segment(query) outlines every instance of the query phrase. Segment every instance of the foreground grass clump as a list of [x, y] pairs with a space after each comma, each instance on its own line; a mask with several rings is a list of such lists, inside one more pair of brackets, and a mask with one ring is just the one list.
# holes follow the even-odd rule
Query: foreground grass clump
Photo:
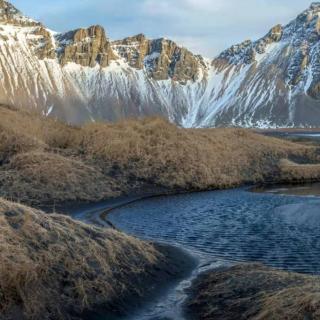
[[307, 179], [311, 181], [319, 181], [320, 179], [320, 164], [298, 164], [292, 161], [286, 159], [280, 161], [280, 165], [279, 165], [281, 172], [281, 176], [282, 180], [288, 182], [292, 183], [299, 182], [304, 179]]
[[54, 153], [39, 151], [30, 151], [32, 152], [20, 153], [12, 157], [4, 172], [0, 173], [1, 192], [3, 197], [27, 202], [27, 199], [32, 199], [33, 204], [40, 204], [47, 203], [55, 199], [60, 200], [67, 199], [72, 202], [80, 199], [84, 201], [96, 201], [101, 199], [117, 195], [116, 186], [112, 178], [106, 179], [99, 168], [93, 167], [71, 157], [68, 158]]
[[68, 201], [95, 201], [112, 196], [133, 192], [142, 192], [151, 186], [163, 190], [169, 191], [218, 189], [238, 186], [246, 183], [269, 182], [281, 182], [285, 180], [303, 181], [320, 178], [320, 169], [316, 166], [312, 167], [312, 172], [302, 167], [290, 171], [290, 176], [281, 163], [283, 159], [305, 164], [313, 164], [319, 162], [319, 150], [317, 146], [304, 145], [262, 135], [249, 130], [239, 129], [181, 129], [161, 118], [153, 118], [142, 120], [128, 120], [114, 124], [92, 123], [79, 128], [66, 125], [55, 120], [0, 106], [0, 195], [13, 200], [31, 204], [38, 204]]
[[0, 319], [66, 319], [71, 316], [79, 315], [83, 311], [97, 305], [104, 305], [106, 309], [115, 310], [121, 310], [123, 304], [128, 296], [141, 294], [141, 281], [157, 273], [164, 258], [153, 246], [135, 239], [113, 230], [107, 230], [85, 225], [62, 215], [48, 215], [36, 210], [0, 199]]
[[281, 320], [286, 319], [295, 320], [316, 319], [320, 319], [320, 278], [318, 277], [285, 272], [272, 269], [259, 264], [244, 264], [220, 271], [212, 272], [206, 274], [202, 276], [195, 282], [191, 291], [191, 295], [186, 304], [187, 311], [191, 315], [190, 319], [199, 320], [208, 320], [217, 319], [232, 320], [236, 319], [241, 320]]

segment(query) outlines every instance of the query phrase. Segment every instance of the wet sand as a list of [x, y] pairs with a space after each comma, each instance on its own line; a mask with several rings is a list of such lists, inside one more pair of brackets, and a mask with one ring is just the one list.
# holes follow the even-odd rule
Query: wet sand
[[139, 288], [141, 294], [139, 296], [135, 296], [128, 294], [119, 298], [119, 300], [115, 302], [111, 311], [110, 307], [98, 306], [92, 310], [88, 311], [82, 315], [82, 320], [115, 320], [128, 319], [129, 315], [132, 316], [142, 308], [146, 308], [150, 304], [151, 304], [158, 298], [166, 295], [168, 291], [179, 284], [184, 279], [189, 277], [198, 264], [197, 259], [185, 251], [176, 247], [163, 244], [155, 244], [155, 246], [163, 255], [163, 260], [156, 266], [155, 270], [150, 270], [149, 275], [143, 278], [132, 278], [132, 284], [135, 288]]
[[[154, 270], [150, 270], [149, 274], [143, 278], [132, 278], [132, 284], [135, 288], [139, 288], [141, 294], [138, 296], [130, 294], [130, 290], [117, 301], [115, 301], [112, 307], [108, 306], [96, 306], [93, 310], [89, 310], [82, 315], [82, 319], [87, 320], [115, 320], [128, 319], [128, 315], [134, 315], [139, 309], [144, 308], [153, 303], [157, 298], [165, 296], [183, 280], [189, 278], [198, 265], [198, 259], [186, 251], [180, 248], [162, 243], [153, 243], [156, 248], [163, 254], [163, 258]], [[61, 204], [55, 208], [57, 212], [67, 214], [78, 220], [91, 224], [94, 224], [99, 226], [115, 228], [112, 223], [108, 220], [108, 215], [111, 211], [142, 200], [167, 195], [167, 193], [145, 193], [140, 195], [125, 196], [107, 200], [96, 203], [75, 203]]]

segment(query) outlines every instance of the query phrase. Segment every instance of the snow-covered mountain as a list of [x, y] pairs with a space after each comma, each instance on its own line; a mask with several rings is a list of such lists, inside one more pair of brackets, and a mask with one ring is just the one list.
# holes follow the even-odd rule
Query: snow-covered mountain
[[23, 108], [34, 108], [47, 115], [51, 115], [73, 123], [98, 120], [116, 120], [129, 117], [161, 115], [180, 125], [187, 127], [233, 126], [258, 127], [320, 126], [320, 3], [314, 3], [287, 26], [274, 26], [267, 35], [255, 42], [247, 41], [229, 48], [212, 61], [195, 54], [167, 39], [148, 40], [143, 34], [117, 41], [109, 41], [103, 28], [98, 25], [61, 34], [51, 31], [40, 23], [26, 17], [8, 2], [0, 0], [0, 103], [9, 104]]

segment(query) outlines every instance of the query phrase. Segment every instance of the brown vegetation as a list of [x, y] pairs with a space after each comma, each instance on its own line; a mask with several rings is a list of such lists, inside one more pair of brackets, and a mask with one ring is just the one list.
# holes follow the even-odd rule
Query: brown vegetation
[[285, 159], [284, 159], [280, 161], [280, 166], [279, 164], [280, 169], [281, 181], [293, 183], [298, 182], [298, 183], [304, 180], [315, 181], [319, 181], [320, 179], [320, 164], [298, 164], [292, 161]]
[[81, 314], [85, 310], [97, 305], [103, 305], [108, 310], [121, 311], [125, 306], [126, 298], [132, 295], [137, 296], [143, 294], [143, 282], [153, 280], [155, 284], [157, 276], [161, 281], [160, 270], [171, 262], [165, 260], [164, 256], [150, 244], [135, 239], [110, 229], [102, 229], [83, 224], [61, 215], [48, 215], [36, 210], [0, 199], [0, 319], [48, 319], [53, 320], [64, 319]]
[[126, 121], [116, 125], [92, 124], [84, 128], [83, 146], [86, 153], [95, 159], [100, 166], [111, 164], [117, 167], [118, 172], [129, 174], [136, 179], [170, 188], [189, 189], [224, 188], [240, 185], [249, 182], [263, 181], [268, 178], [276, 178], [275, 176], [279, 160], [283, 157], [300, 157], [316, 162], [317, 156], [316, 149], [256, 134], [248, 130], [240, 129], [181, 129], [161, 119], [147, 119], [140, 121]]
[[[179, 190], [200, 190], [232, 187], [247, 183], [313, 180], [320, 178], [319, 149], [315, 146], [308, 146], [262, 135], [249, 130], [237, 129], [181, 129], [159, 118], [125, 121], [115, 124], [92, 123], [80, 128], [66, 125], [55, 120], [0, 106], [0, 197], [36, 205], [67, 201], [94, 201], [154, 186], [170, 191]], [[84, 310], [100, 304], [121, 309], [126, 297], [140, 294], [139, 289], [145, 277], [155, 277], [163, 265], [168, 263], [164, 256], [152, 246], [117, 232], [84, 225], [64, 216], [50, 215], [0, 199], [0, 313], [3, 318], [34, 319], [57, 319], [79, 314]], [[278, 301], [274, 293], [259, 298], [255, 309], [261, 317], [256, 319], [270, 319], [268, 312], [276, 312], [282, 308], [294, 314], [295, 309], [291, 305], [292, 300], [303, 310], [303, 306], [312, 310], [312, 303], [304, 295], [303, 305], [297, 292], [283, 286], [283, 300]], [[262, 288], [268, 285], [253, 271], [249, 275]], [[213, 302], [216, 288], [210, 294], [199, 299], [212, 298]], [[264, 307], [272, 302], [275, 309], [269, 310]], [[312, 291], [311, 299], [315, 299], [317, 293]], [[289, 301], [290, 308], [280, 303]], [[259, 270], [267, 277], [268, 271]]]
[[[61, 215], [47, 215], [40, 211], [0, 199], [0, 319], [45, 319], [52, 320], [73, 318], [94, 307], [103, 307], [104, 312], [125, 312], [129, 301], [151, 291], [157, 285], [184, 273], [194, 262], [183, 254], [173, 250], [143, 242], [113, 230], [94, 227], [83, 224]], [[78, 128], [66, 125], [57, 121], [5, 107], [0, 107], [0, 197], [41, 206], [47, 203], [66, 201], [95, 201], [116, 195], [127, 190], [131, 184], [129, 175], [115, 169], [112, 157], [104, 158], [97, 155], [97, 149], [91, 149], [95, 146], [94, 136], [87, 135], [93, 128]], [[119, 140], [118, 145], [114, 145], [115, 150], [123, 144]], [[110, 140], [105, 136], [107, 146]], [[115, 151], [109, 153], [115, 155]]]
[[[141, 190], [149, 186], [161, 187], [167, 190], [198, 190], [233, 187], [243, 184], [270, 181], [277, 182], [286, 177], [278, 162], [282, 159], [289, 159], [306, 163], [316, 163], [319, 159], [317, 147], [298, 144], [275, 138], [267, 137], [249, 130], [239, 129], [181, 129], [159, 118], [140, 120], [129, 120], [114, 124], [93, 123], [80, 128], [69, 126], [54, 120], [0, 106], [0, 173], [0, 196], [26, 203], [38, 204], [68, 201], [94, 201], [124, 193]], [[304, 171], [291, 171], [292, 179], [303, 180], [318, 176], [318, 168], [314, 166], [311, 174], [304, 175]]]
[[279, 320], [288, 319], [293, 320], [320, 319], [320, 277], [308, 276], [280, 271], [265, 267], [259, 264], [244, 264], [227, 269], [208, 273], [202, 276], [195, 282], [191, 291], [192, 295], [186, 305], [187, 311], [191, 315], [190, 319], [201, 320], [212, 320], [216, 319], [233, 320]]
[[96, 201], [101, 199], [118, 195], [115, 184], [112, 178], [106, 179], [99, 168], [95, 168], [73, 158], [67, 158], [57, 154], [40, 151], [34, 151], [32, 152], [20, 153], [12, 157], [0, 176], [2, 197], [27, 202], [30, 198], [34, 204], [41, 204], [51, 202], [55, 199], [59, 201], [66, 199], [70, 201], [75, 201], [78, 199], [85, 201]]

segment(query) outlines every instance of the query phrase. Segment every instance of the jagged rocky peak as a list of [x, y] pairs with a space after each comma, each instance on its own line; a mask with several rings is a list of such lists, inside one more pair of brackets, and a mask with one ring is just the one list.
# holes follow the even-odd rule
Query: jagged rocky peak
[[[280, 63], [286, 86], [293, 92], [303, 90], [313, 99], [320, 99], [320, 2], [313, 2], [310, 7], [297, 16], [295, 19], [285, 26], [277, 25], [272, 28], [265, 36], [256, 41], [247, 40], [224, 51], [218, 58], [213, 60], [213, 66], [222, 71], [233, 66], [252, 65], [254, 73], [254, 67], [262, 61], [269, 61], [270, 67], [274, 65], [277, 69]], [[271, 51], [276, 54], [278, 58], [268, 55]], [[270, 59], [263, 59], [263, 57], [270, 57]], [[275, 65], [275, 59], [279, 59]]]
[[245, 41], [239, 44], [231, 46], [230, 48], [222, 52], [218, 58], [213, 61], [213, 65], [217, 67], [222, 67], [227, 66], [231, 64], [233, 65], [242, 64], [249, 64], [253, 62], [255, 58], [255, 53], [252, 41], [250, 40], [245, 40]]
[[33, 48], [34, 52], [36, 55], [40, 60], [47, 59], [56, 59], [55, 42], [52, 32], [51, 32], [41, 25], [36, 27], [32, 30], [27, 38], [28, 43], [31, 48]]
[[311, 2], [310, 9], [313, 10], [319, 10], [320, 12], [320, 2], [313, 2], [312, 4]]
[[10, 3], [4, 0], [0, 0], [0, 23], [5, 24], [9, 24], [23, 26], [34, 26], [41, 25], [40, 23], [33, 20], [25, 16], [17, 9]]
[[302, 14], [297, 17], [303, 19], [305, 17], [307, 21], [311, 21], [315, 17], [319, 18], [320, 16], [320, 2], [313, 2], [307, 10], [302, 13]]
[[286, 37], [291, 37], [293, 36], [297, 37], [307, 36], [309, 41], [318, 41], [318, 36], [320, 32], [320, 2], [316, 2], [312, 3], [310, 7], [299, 15], [298, 14], [297, 18], [287, 25], [285, 32]]
[[57, 35], [56, 38], [59, 47], [58, 52], [59, 59], [61, 64], [65, 65], [70, 62], [73, 62], [80, 65], [90, 67], [94, 67], [98, 64], [102, 67], [107, 67], [111, 61], [117, 58], [112, 49], [110, 41], [107, 38], [104, 28], [98, 25], [92, 26], [86, 29], [83, 28], [75, 30], [62, 34]]
[[201, 56], [196, 56], [186, 49], [178, 46], [175, 42], [164, 38], [153, 40], [148, 40], [143, 33], [135, 36], [126, 38], [122, 40], [113, 42], [112, 46], [115, 52], [133, 67], [139, 69], [145, 69], [149, 76], [156, 80], [166, 80], [171, 79], [181, 83], [185, 83], [190, 80], [193, 81], [197, 80], [199, 73], [199, 68], [206, 68], [205, 64]]
[[251, 64], [257, 61], [257, 54], [264, 54], [270, 44], [279, 42], [282, 40], [284, 29], [282, 25], [278, 24], [272, 28], [265, 36], [260, 39], [256, 41], [246, 40], [240, 44], [234, 45], [220, 54], [218, 58], [213, 61], [213, 65], [214, 65], [221, 69], [225, 68], [226, 66], [233, 65]]
[[146, 68], [155, 80], [164, 80], [170, 78], [181, 83], [183, 83], [189, 80], [196, 81], [198, 77], [201, 65], [197, 56], [196, 56], [186, 49], [178, 46], [175, 42], [163, 38], [151, 41], [149, 56], [146, 57], [145, 62]]
[[13, 5], [6, 1], [0, 0], [0, 39], [3, 41], [8, 41], [10, 37], [11, 43], [22, 41], [17, 38], [18, 33], [23, 36], [30, 48], [39, 59], [43, 59], [48, 58], [52, 59], [56, 57], [54, 46], [54, 41], [51, 32], [46, 29], [41, 23], [33, 20], [29, 18], [24, 15], [17, 9]]
[[289, 85], [293, 87], [298, 87], [304, 84], [308, 95], [314, 99], [320, 99], [320, 49], [319, 45], [320, 37], [320, 2], [313, 2], [310, 7], [299, 15], [285, 27], [283, 39], [288, 43], [289, 63], [286, 76], [286, 80]]
[[279, 42], [282, 38], [283, 34], [283, 26], [281, 24], [277, 24], [279, 25], [274, 26], [264, 38], [265, 41], [275, 42]]
[[131, 67], [138, 69], [144, 69], [144, 58], [148, 55], [150, 42], [144, 34], [139, 34], [134, 36], [125, 38], [126, 39], [112, 42], [112, 46], [114, 50], [121, 58], [125, 59]]
[[[231, 65], [253, 64], [257, 59], [257, 54], [264, 54], [266, 51], [269, 45], [282, 41], [289, 42], [298, 51], [297, 56], [299, 55], [302, 65], [306, 66], [306, 62], [305, 55], [307, 54], [306, 43], [310, 44], [320, 40], [320, 2], [314, 2], [308, 9], [303, 12], [295, 19], [287, 25], [283, 26], [279, 24], [275, 26], [262, 38], [256, 41], [247, 40], [239, 44], [233, 46], [223, 52], [218, 58], [213, 61], [213, 65], [217, 66], [222, 69]], [[290, 83], [297, 83], [297, 77], [295, 76], [290, 81]]]

